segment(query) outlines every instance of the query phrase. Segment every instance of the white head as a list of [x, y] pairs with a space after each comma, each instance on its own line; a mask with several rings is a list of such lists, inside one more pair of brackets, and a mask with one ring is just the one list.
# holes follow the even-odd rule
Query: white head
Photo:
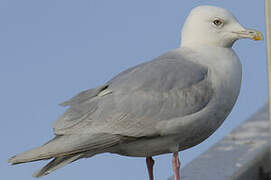
[[193, 9], [190, 13], [186, 20], [182, 30], [182, 41], [181, 46], [189, 46], [187, 47], [196, 46], [205, 46], [228, 47], [232, 47], [233, 43], [237, 40], [241, 38], [250, 38], [256, 40], [263, 40], [263, 36], [259, 31], [249, 29], [245, 29], [230, 12], [225, 9], [217, 7], [211, 6], [200, 6]]

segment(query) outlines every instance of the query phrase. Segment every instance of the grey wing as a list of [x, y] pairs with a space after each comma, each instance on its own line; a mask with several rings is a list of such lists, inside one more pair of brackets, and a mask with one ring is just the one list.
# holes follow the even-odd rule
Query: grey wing
[[79, 103], [75, 103], [55, 122], [54, 129], [56, 134], [91, 133], [106, 133], [117, 134], [136, 137], [147, 136], [154, 136], [159, 135], [159, 129], [155, 128], [159, 122], [185, 116], [199, 111], [207, 105], [213, 94], [212, 85], [208, 77], [208, 69], [200, 65], [187, 60], [177, 51], [172, 51], [147, 63], [132, 68], [117, 76], [107, 83], [106, 88], [102, 88], [102, 91], [109, 92], [102, 96], [97, 96], [101, 91], [87, 100]]
[[97, 107], [97, 103], [93, 101], [91, 101], [94, 97], [99, 96], [99, 94], [109, 87], [107, 83], [106, 85], [100, 86], [96, 88], [87, 90], [82, 92], [78, 94], [72, 98], [60, 104], [62, 106], [70, 106], [70, 107], [61, 117], [57, 119], [53, 126], [53, 127], [56, 133], [58, 128], [64, 130], [68, 128], [72, 127], [80, 122], [85, 119], [86, 116], [92, 112], [90, 111], [95, 111]]
[[102, 91], [108, 87], [108, 84], [101, 86], [94, 89], [90, 89], [82, 92], [78, 94], [72, 98], [60, 104], [61, 106], [65, 106], [77, 104], [83, 103], [83, 102], [96, 96]]

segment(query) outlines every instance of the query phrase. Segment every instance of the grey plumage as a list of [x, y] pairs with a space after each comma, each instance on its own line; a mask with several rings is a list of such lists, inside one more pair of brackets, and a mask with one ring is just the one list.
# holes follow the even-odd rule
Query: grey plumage
[[56, 138], [52, 140], [40, 147], [20, 154], [9, 159], [10, 163], [15, 164], [38, 160], [54, 158], [55, 159], [35, 174], [36, 178], [47, 174], [54, 170], [83, 157], [85, 152], [92, 154], [106, 152], [106, 150], [124, 142], [132, 142], [145, 137], [156, 137], [160, 135], [159, 123], [176, 117], [180, 117], [194, 113], [205, 107], [212, 96], [212, 86], [208, 79], [208, 69], [198, 64], [186, 60], [179, 51], [173, 50], [153, 60], [129, 69], [121, 73], [104, 85], [96, 88], [84, 91], [80, 93], [71, 99], [61, 104], [63, 106], [70, 106], [64, 114], [57, 120], [53, 126]]
[[55, 158], [45, 166], [44, 167], [33, 174], [33, 177], [41, 177], [46, 175], [53, 171], [62, 167], [83, 157], [84, 155], [84, 153], [78, 153], [80, 154], [68, 155], [61, 157], [57, 157]]
[[[56, 134], [71, 134], [84, 131], [84, 133], [109, 133], [135, 137], [159, 135], [159, 129], [155, 129], [155, 125], [162, 121], [191, 114], [196, 112], [203, 108], [209, 101], [212, 95], [212, 87], [207, 77], [208, 73], [208, 69], [200, 65], [187, 60], [177, 51], [171, 51], [149, 62], [139, 65], [124, 72], [117, 76], [100, 88], [89, 90], [92, 93], [88, 97], [81, 93], [69, 101], [71, 106], [55, 123], [53, 127]], [[113, 92], [102, 97], [97, 96], [100, 92], [105, 90]]]
[[118, 135], [106, 134], [75, 134], [73, 135], [57, 136], [53, 139], [42, 146], [22, 153], [12, 157], [9, 159], [9, 163], [16, 164], [28, 162], [40, 160], [53, 158], [66, 156], [68, 155], [72, 155], [83, 152], [91, 152], [93, 155], [96, 152], [101, 152], [107, 148], [119, 143], [122, 139], [126, 139]]

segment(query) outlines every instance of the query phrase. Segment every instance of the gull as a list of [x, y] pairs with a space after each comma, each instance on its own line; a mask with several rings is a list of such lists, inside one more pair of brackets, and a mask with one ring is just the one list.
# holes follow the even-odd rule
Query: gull
[[44, 176], [61, 167], [82, 158], [88, 158], [101, 153], [115, 153], [126, 156], [141, 157], [146, 157], [146, 161], [149, 179], [154, 180], [153, 167], [154, 163], [153, 156], [168, 153], [173, 153], [172, 160], [175, 180], [180, 180], [180, 164], [178, 152], [199, 144], [211, 135], [223, 122], [231, 111], [236, 101], [240, 91], [242, 72], [240, 60], [232, 48], [235, 41], [242, 38], [248, 38], [256, 40], [263, 40], [263, 35], [258, 31], [244, 28], [230, 12], [220, 7], [208, 6], [198, 6], [191, 11], [184, 24], [181, 36], [181, 46], [145, 63], [136, 66], [124, 71], [103, 85], [82, 92], [60, 105], [69, 107], [65, 113], [57, 119], [53, 126], [55, 137], [40, 147], [19, 154], [9, 159], [9, 163], [16, 164], [40, 160], [53, 159], [47, 165], [32, 176], [37, 177]]

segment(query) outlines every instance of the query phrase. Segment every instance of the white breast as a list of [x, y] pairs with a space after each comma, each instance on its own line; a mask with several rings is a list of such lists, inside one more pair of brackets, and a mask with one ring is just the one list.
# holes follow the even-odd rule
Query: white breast
[[[239, 58], [231, 48], [217, 48], [211, 53], [210, 54], [212, 55], [206, 55], [207, 62], [205, 63], [207, 64], [209, 69], [210, 69], [210, 78], [212, 82], [213, 88], [215, 88], [215, 90], [216, 94], [215, 94], [216, 105], [223, 106], [224, 106], [231, 109], [235, 103], [240, 91], [242, 76], [242, 67]], [[208, 52], [207, 48], [204, 52]]]
[[[189, 55], [194, 57], [189, 59], [201, 64], [209, 69], [208, 73], [208, 77], [211, 82], [214, 92], [213, 96], [208, 104], [205, 108], [198, 112], [188, 116], [181, 118], [182, 124], [181, 128], [177, 130], [180, 132], [179, 143], [179, 149], [182, 150], [198, 144], [210, 136], [224, 121], [231, 111], [236, 101], [240, 91], [242, 75], [242, 69], [241, 64], [239, 59], [235, 53], [231, 48], [210, 48], [210, 49], [206, 47], [202, 48], [196, 48], [198, 49]], [[190, 134], [189, 144], [187, 139], [182, 139], [183, 134]]]
[[227, 99], [225, 96], [229, 96], [234, 97], [229, 99], [235, 99], [234, 102], [239, 94], [241, 85], [242, 73], [242, 67], [239, 59], [235, 52], [231, 48], [211, 47], [212, 48], [204, 47], [197, 47], [194, 51], [194, 58], [189, 58], [197, 63], [201, 64], [209, 69], [208, 75], [212, 83], [212, 85], [215, 90], [215, 94], [220, 100]]

